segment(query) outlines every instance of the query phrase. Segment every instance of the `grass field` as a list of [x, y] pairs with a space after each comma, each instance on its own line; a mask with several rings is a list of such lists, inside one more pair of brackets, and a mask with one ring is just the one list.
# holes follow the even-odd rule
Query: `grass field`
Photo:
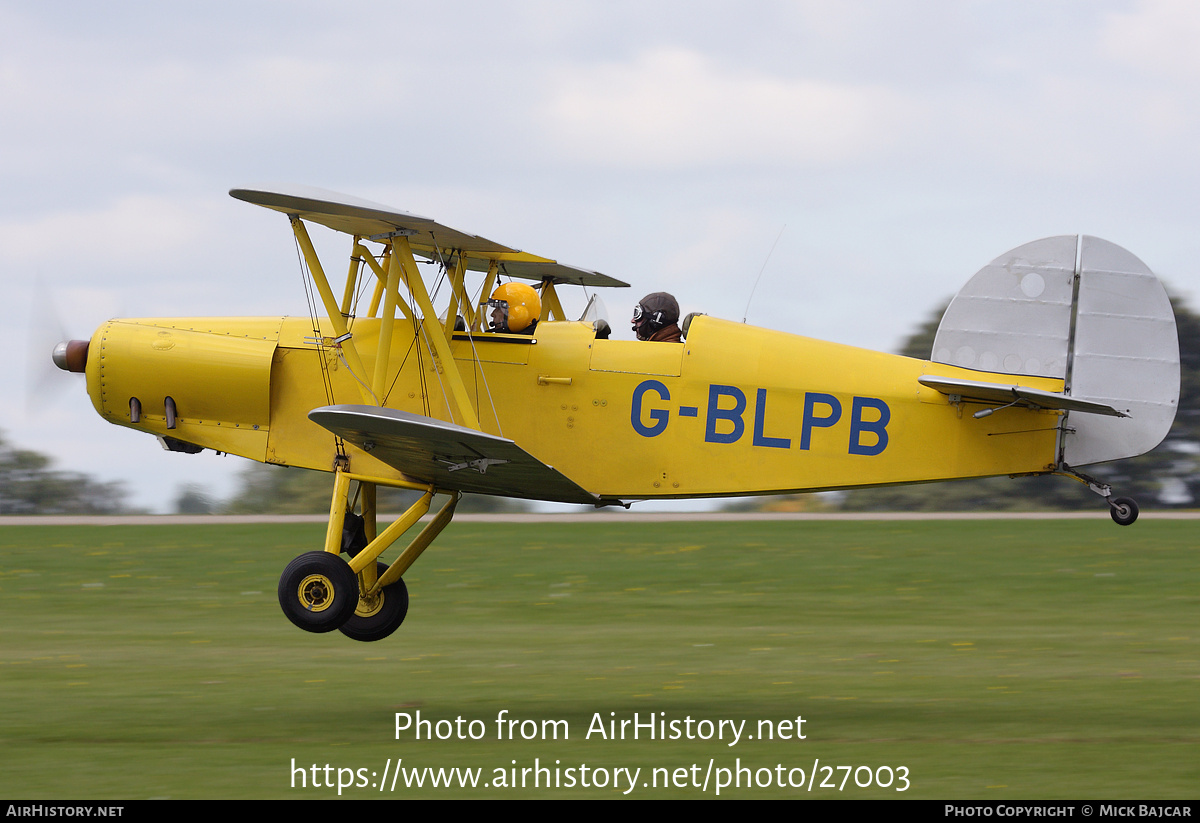
[[[396, 636], [374, 645], [296, 630], [281, 614], [274, 594], [280, 571], [293, 556], [319, 546], [324, 527], [314, 525], [13, 527], [0, 529], [0, 693], [4, 707], [0, 797], [62, 799], [330, 797], [338, 790], [312, 787], [314, 763], [321, 781], [378, 782], [387, 766], [389, 792], [355, 785], [344, 797], [622, 797], [630, 778], [616, 769], [641, 769], [629, 797], [702, 797], [739, 775], [743, 788], [722, 787], [721, 797], [1195, 798], [1200, 784], [1200, 569], [1193, 522], [1148, 520], [1125, 530], [1101, 521], [454, 524], [409, 573], [410, 616]], [[632, 719], [634, 711], [701, 734], [704, 721], [746, 721], [741, 741], [689, 739], [606, 740], [587, 732], [593, 720]], [[404, 767], [481, 768], [477, 788], [390, 788], [397, 758]], [[481, 720], [483, 739], [415, 740], [411, 729], [396, 740], [395, 713], [426, 720]], [[568, 738], [497, 740], [497, 714], [511, 719], [566, 722]], [[793, 738], [799, 716], [805, 739], [759, 740], [759, 720]], [[869, 766], [890, 788], [854, 786], [869, 776], [836, 768]]]

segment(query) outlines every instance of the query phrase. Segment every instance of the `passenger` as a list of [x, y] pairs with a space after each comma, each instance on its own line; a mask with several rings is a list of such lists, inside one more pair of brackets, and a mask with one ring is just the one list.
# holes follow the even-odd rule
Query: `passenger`
[[639, 340], [661, 342], [681, 342], [682, 336], [681, 331], [677, 324], [679, 319], [679, 307], [675, 298], [670, 293], [658, 292], [647, 295], [635, 306], [632, 321], [632, 329]]
[[541, 303], [537, 292], [526, 283], [510, 282], [500, 286], [495, 290], [486, 304], [490, 311], [491, 331], [502, 333], [532, 334], [537, 324], [541, 311]]

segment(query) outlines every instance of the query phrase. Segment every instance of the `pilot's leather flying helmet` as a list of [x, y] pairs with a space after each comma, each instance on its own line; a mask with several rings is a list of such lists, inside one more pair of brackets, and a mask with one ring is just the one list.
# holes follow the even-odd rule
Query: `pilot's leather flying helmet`
[[679, 307], [677, 301], [671, 294], [663, 292], [656, 292], [648, 295], [641, 299], [634, 309], [632, 321], [632, 329], [640, 340], [647, 340], [662, 328], [677, 323], [679, 318]]

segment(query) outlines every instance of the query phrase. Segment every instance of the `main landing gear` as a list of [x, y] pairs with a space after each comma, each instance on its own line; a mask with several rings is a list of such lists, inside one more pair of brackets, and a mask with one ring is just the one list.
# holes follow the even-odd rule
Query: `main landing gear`
[[[407, 615], [409, 600], [407, 589], [403, 579], [399, 579], [394, 583], [364, 594], [360, 594], [357, 607], [346, 622], [340, 626], [340, 631], [348, 637], [356, 640], [368, 642], [385, 638], [398, 629]], [[385, 563], [376, 563], [377, 577], [382, 578], [388, 568]]]
[[[366, 642], [381, 640], [396, 631], [407, 616], [409, 597], [402, 576], [451, 520], [461, 493], [452, 492], [448, 501], [389, 566], [377, 558], [428, 511], [435, 491], [431, 487], [411, 486], [425, 493], [397, 520], [377, 535], [375, 501], [376, 483], [382, 480], [352, 474], [339, 467], [335, 474], [334, 492], [324, 551], [314, 551], [298, 556], [285, 569], [279, 581], [278, 598], [285, 616], [298, 627], [316, 634], [338, 630], [350, 638]], [[359, 481], [354, 500], [349, 498], [350, 480]], [[354, 512], [357, 503], [360, 514]]]
[[357, 577], [348, 564], [339, 556], [320, 551], [312, 551], [295, 558], [285, 569], [280, 579], [278, 590], [279, 600], [285, 614], [295, 625], [307, 631], [322, 634], [339, 628], [354, 614], [359, 598], [359, 587]]

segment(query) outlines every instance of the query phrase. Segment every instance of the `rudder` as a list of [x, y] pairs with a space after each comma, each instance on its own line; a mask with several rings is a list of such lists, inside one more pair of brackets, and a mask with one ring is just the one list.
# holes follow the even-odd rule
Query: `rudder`
[[947, 308], [936, 335], [931, 359], [935, 362], [994, 373], [1051, 377], [1064, 380], [1066, 395], [1101, 402], [1127, 412], [1129, 417], [1119, 418], [1076, 412], [1063, 419], [1058, 462], [1072, 467], [1136, 456], [1157, 446], [1170, 430], [1178, 403], [1180, 373], [1177, 329], [1171, 305], [1163, 286], [1145, 264], [1123, 248], [1097, 237], [1068, 235], [1033, 241], [998, 257], [972, 277]]

